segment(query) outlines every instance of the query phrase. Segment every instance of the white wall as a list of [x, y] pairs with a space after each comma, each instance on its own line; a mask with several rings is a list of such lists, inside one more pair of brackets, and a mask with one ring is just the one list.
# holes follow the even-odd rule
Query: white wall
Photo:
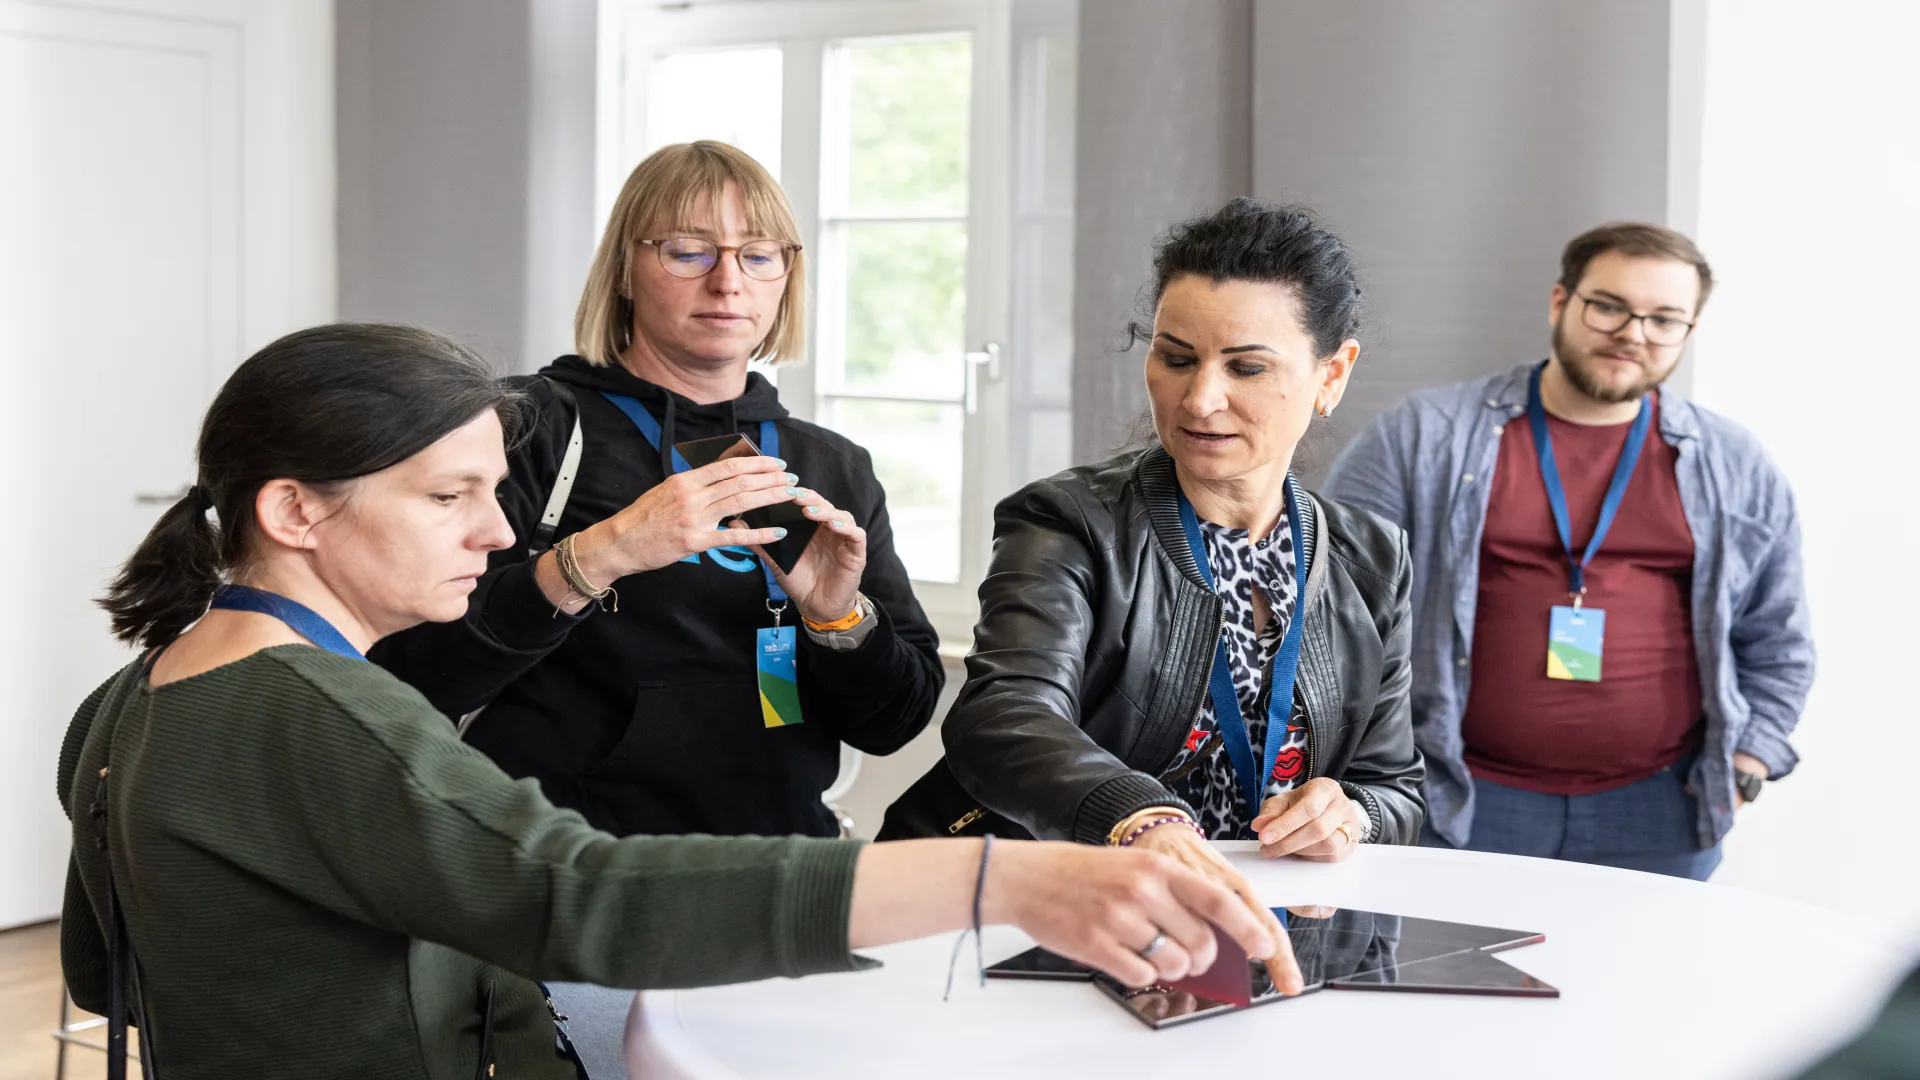
[[1152, 239], [1168, 226], [1250, 191], [1253, 0], [1087, 0], [1079, 9], [1077, 111], [1075, 129], [1072, 420], [1074, 462], [1104, 460], [1127, 441], [1129, 425], [1146, 407], [1139, 355], [1114, 352], [1150, 270]]
[[200, 417], [218, 386], [245, 356], [290, 330], [328, 320], [334, 311], [331, 6], [329, 0], [253, 4], [232, 0], [0, 0], [0, 371], [15, 388], [36, 385], [57, 368], [63, 393], [59, 402], [14, 408], [0, 434], [0, 458], [11, 463], [0, 483], [0, 562], [11, 568], [8, 619], [0, 624], [0, 928], [52, 917], [59, 911], [72, 830], [54, 797], [54, 763], [74, 710], [93, 688], [130, 660], [94, 601], [161, 512], [193, 479], [192, 449]]
[[1742, 814], [1717, 880], [1920, 926], [1920, 842], [1911, 827], [1920, 756], [1920, 714], [1908, 679], [1916, 670], [1912, 575], [1920, 555], [1920, 522], [1911, 446], [1918, 376], [1912, 313], [1920, 303], [1920, 129], [1912, 114], [1920, 95], [1920, 5], [1869, 0], [1832, 0], [1817, 7], [1783, 0], [1714, 0], [1710, 6], [1699, 238], [1720, 279], [1695, 348], [1696, 399], [1746, 424], [1763, 440], [1797, 491], [1819, 665], [1818, 679], [1795, 741], [1804, 759], [1798, 770]]
[[1351, 247], [1361, 269], [1363, 290], [1362, 363], [1334, 419], [1315, 423], [1293, 466], [1312, 486], [1350, 438], [1412, 390], [1500, 372], [1546, 353], [1545, 303], [1565, 242], [1608, 219], [1664, 220], [1670, 210], [1671, 70], [1692, 60], [1670, 36], [1674, 5], [1667, 0], [1475, 0], [1471, 3], [1433, 3], [1426, 0], [1254, 0], [1252, 191], [1263, 198], [1303, 203], [1317, 210]]

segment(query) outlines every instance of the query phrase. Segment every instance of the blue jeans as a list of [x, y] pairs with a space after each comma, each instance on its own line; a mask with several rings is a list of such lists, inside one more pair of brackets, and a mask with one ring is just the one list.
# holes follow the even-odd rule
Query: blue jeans
[[[1577, 796], [1545, 795], [1474, 778], [1475, 802], [1467, 850], [1584, 862], [1706, 881], [1723, 857], [1719, 844], [1702, 850], [1697, 843], [1695, 799], [1684, 788], [1691, 759], [1685, 759], [1649, 777], [1614, 790]], [[1446, 848], [1446, 842], [1425, 828], [1421, 844]]]

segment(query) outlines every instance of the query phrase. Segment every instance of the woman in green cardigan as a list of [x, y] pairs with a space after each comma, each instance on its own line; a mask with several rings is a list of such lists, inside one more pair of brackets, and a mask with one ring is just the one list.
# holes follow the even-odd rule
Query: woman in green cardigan
[[[271, 344], [239, 367], [214, 400], [200, 434], [198, 484], [156, 524], [103, 600], [121, 637], [148, 649], [80, 706], [60, 754], [59, 791], [75, 831], [62, 931], [63, 967], [76, 1002], [100, 1012], [109, 1008], [115, 901], [125, 930], [134, 1006], [164, 1077], [354, 1076], [359, 1077], [574, 1076], [536, 979], [579, 980], [632, 988], [681, 987], [862, 968], [854, 949], [990, 922], [1014, 923], [1046, 946], [1138, 985], [1204, 970], [1215, 956], [1210, 921], [1299, 982], [1283, 933], [1262, 908], [1154, 853], [1059, 844], [933, 840], [874, 845], [804, 838], [614, 837], [596, 831], [460, 742], [450, 724], [417, 692], [361, 658], [377, 639], [423, 621], [458, 620], [489, 553], [513, 540], [493, 494], [507, 472], [503, 443], [523, 427], [522, 406], [477, 358], [436, 334], [395, 327], [338, 325], [303, 331]], [[722, 462], [740, 479], [715, 521], [768, 501], [788, 483], [777, 461]]]

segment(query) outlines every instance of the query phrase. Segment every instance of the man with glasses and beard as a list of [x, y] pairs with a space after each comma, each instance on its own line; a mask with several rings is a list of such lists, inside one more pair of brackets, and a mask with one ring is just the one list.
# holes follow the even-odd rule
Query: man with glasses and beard
[[1689, 238], [1662, 227], [1622, 222], [1590, 230], [1568, 244], [1550, 298], [1551, 354], [1501, 375], [1419, 392], [1374, 420], [1337, 460], [1322, 494], [1392, 518], [1408, 532], [1414, 568], [1414, 730], [1428, 767], [1425, 843], [1616, 866], [1705, 880], [1712, 873], [1736, 811], [1797, 763], [1789, 740], [1813, 677], [1814, 662], [1792, 491], [1751, 433], [1662, 387], [1679, 363], [1713, 283], [1708, 263]]

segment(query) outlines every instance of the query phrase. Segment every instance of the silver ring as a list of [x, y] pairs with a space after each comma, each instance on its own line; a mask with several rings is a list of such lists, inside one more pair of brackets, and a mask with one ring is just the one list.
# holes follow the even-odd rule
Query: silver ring
[[1144, 959], [1149, 959], [1167, 944], [1169, 940], [1166, 934], [1162, 931], [1146, 946], [1137, 953]]

